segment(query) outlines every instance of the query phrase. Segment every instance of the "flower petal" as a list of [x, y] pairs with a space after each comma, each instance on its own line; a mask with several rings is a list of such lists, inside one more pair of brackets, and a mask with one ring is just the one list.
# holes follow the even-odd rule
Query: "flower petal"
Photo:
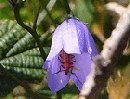
[[75, 19], [67, 19], [69, 20], [65, 20], [65, 22], [61, 24], [62, 26], [63, 40], [63, 49], [64, 49], [66, 53], [79, 53], [80, 54], [78, 43], [78, 38], [77, 31], [75, 23]]
[[75, 73], [76, 75], [76, 76], [71, 74], [71, 78], [74, 82], [80, 91], [82, 87], [82, 86], [85, 81], [87, 76], [90, 74], [91, 70], [91, 64], [92, 62], [91, 55], [87, 53], [82, 53], [84, 54], [74, 54], [75, 58], [73, 58], [77, 61], [75, 62], [73, 62], [73, 66], [77, 68], [78, 68], [78, 70], [74, 70], [73, 68], [72, 73]]
[[61, 25], [59, 25], [56, 29], [52, 38], [52, 44], [51, 49], [47, 58], [43, 66], [43, 69], [47, 69], [49, 67], [53, 57], [57, 55], [62, 49], [63, 46], [62, 41], [62, 32], [59, 31], [61, 27]]
[[71, 74], [71, 78], [74, 82], [76, 86], [77, 86], [79, 91], [81, 91], [82, 87], [83, 84], [81, 82], [76, 76]]
[[[63, 65], [60, 61], [59, 59], [60, 58], [61, 50], [60, 53], [57, 54], [52, 60], [52, 63], [51, 66], [52, 66], [52, 74], [57, 73], [58, 71], [60, 71], [60, 66], [62, 71], [62, 68], [61, 65]], [[58, 57], [59, 57], [59, 58]]]
[[66, 53], [75, 53], [80, 54], [85, 52], [89, 52], [90, 54], [92, 53], [93, 55], [97, 55], [97, 51], [93, 38], [92, 39], [91, 34], [86, 26], [81, 22], [75, 19], [72, 18], [70, 19], [65, 20], [62, 24], [57, 27], [52, 38], [52, 44], [50, 52], [46, 60], [52, 60], [52, 58], [58, 54], [61, 50], [62, 48], [64, 49]]
[[[94, 41], [91, 35], [91, 34], [86, 26], [81, 22], [79, 23], [83, 26], [85, 33], [85, 40], [88, 52], [87, 50], [87, 52], [93, 56], [97, 55], [98, 54], [96, 46]], [[85, 50], [84, 52], [86, 52]], [[80, 36], [79, 35], [79, 37], [80, 37]]]
[[62, 49], [63, 48], [62, 39], [63, 39], [62, 35], [63, 35], [61, 31], [62, 26], [60, 24], [56, 29], [52, 38], [52, 44], [50, 52], [46, 60], [52, 60], [52, 58], [58, 54]]
[[58, 30], [61, 31], [63, 34], [63, 49], [64, 49], [66, 53], [74, 53], [81, 54], [85, 52], [87, 53], [87, 52], [93, 55], [97, 55], [98, 54], [97, 51], [95, 44], [90, 32], [89, 31], [86, 25], [84, 25], [81, 21], [71, 18], [72, 19], [68, 19], [64, 21], [61, 25], [61, 28]]
[[51, 61], [52, 60], [46, 60], [44, 63], [43, 67], [41, 68], [45, 69], [48, 69], [50, 67]]
[[91, 47], [91, 51], [92, 50], [90, 54], [93, 56], [98, 55], [98, 52], [94, 41], [90, 33], [89, 34], [90, 43], [90, 47], [89, 50]]
[[95, 44], [90, 32], [89, 31], [86, 25], [84, 25], [81, 21], [75, 20], [75, 23], [77, 31], [79, 46], [80, 52], [82, 53], [86, 52], [87, 54], [87, 52], [91, 54], [92, 52], [93, 55], [97, 55], [98, 54], [97, 51]]
[[65, 74], [64, 72], [60, 72], [57, 74], [52, 74], [52, 68], [50, 68], [52, 67], [48, 68], [47, 72], [48, 71], [47, 81], [48, 79], [48, 85], [52, 92], [53, 93], [58, 91], [64, 87], [65, 87], [65, 85], [69, 82], [70, 76], [70, 74], [66, 75]]

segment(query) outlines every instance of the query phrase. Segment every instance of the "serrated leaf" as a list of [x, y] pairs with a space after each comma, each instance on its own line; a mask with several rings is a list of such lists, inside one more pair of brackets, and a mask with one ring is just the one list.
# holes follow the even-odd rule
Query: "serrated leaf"
[[[39, 56], [41, 56], [39, 49], [40, 48], [35, 48], [31, 50], [28, 50], [22, 54], [28, 55]], [[51, 47], [43, 47], [43, 51], [44, 50], [46, 54], [49, 54], [50, 48]]]
[[[1, 63], [5, 65], [16, 67], [32, 68], [39, 68], [43, 66], [41, 65], [44, 63], [39, 63], [43, 61], [41, 57], [32, 56], [21, 54], [19, 54], [8, 58], [6, 58], [2, 60], [1, 60], [0, 64]], [[39, 66], [37, 67], [37, 64], [41, 66]]]
[[[18, 53], [25, 52], [23, 51], [29, 50], [33, 48], [37, 47], [37, 44], [35, 40], [30, 33], [27, 33], [24, 37], [19, 40], [16, 44], [15, 43], [13, 47], [6, 55], [6, 57], [9, 57]], [[40, 40], [43, 45], [46, 38], [47, 38], [48, 34], [45, 34], [41, 36]]]
[[2, 33], [1, 32], [0, 45], [0, 59], [4, 58], [6, 54], [13, 46], [19, 39], [26, 35], [27, 32], [25, 30], [21, 30], [23, 29], [17, 24], [16, 23], [14, 20], [14, 24], [12, 21], [2, 20], [2, 23], [0, 27], [1, 27], [0, 30]]
[[22, 73], [24, 75], [33, 76], [31, 77], [42, 79], [42, 78], [44, 75], [45, 74], [43, 70], [42, 69], [30, 68], [24, 68], [11, 66], [5, 65], [3, 65], [3, 67], [9, 70], [13, 70], [18, 72], [16, 73]]
[[[44, 74], [42, 67], [44, 62], [43, 61], [43, 60], [39, 51], [38, 48], [33, 48], [35, 49], [25, 51], [24, 53], [21, 53], [11, 57], [6, 58], [0, 61], [0, 63], [2, 63], [4, 67], [4, 68], [9, 69], [13, 69], [15, 71], [19, 73], [20, 72], [21, 72], [26, 75], [32, 75], [34, 77], [40, 78], [44, 76], [42, 74]], [[47, 54], [48, 54], [50, 49], [49, 47], [45, 47], [44, 49], [46, 53]], [[43, 76], [40, 76], [38, 75], [42, 75]]]
[[[0, 44], [0, 58], [1, 56], [0, 62], [4, 68], [15, 71], [17, 73], [29, 76], [33, 78], [34, 77], [42, 79], [44, 73], [45, 73], [43, 69], [42, 68], [44, 62], [39, 51], [39, 47], [38, 49], [37, 46], [35, 39], [25, 30], [22, 27], [15, 23], [15, 21], [2, 20], [2, 23], [0, 24], [2, 28], [0, 28], [1, 33]], [[44, 50], [46, 54], [48, 54], [50, 49], [49, 47], [43, 47]], [[41, 37], [42, 43], [44, 40], [47, 36], [45, 35]]]
[[[40, 53], [38, 49], [39, 48], [35, 48], [31, 50], [27, 50], [26, 52], [18, 54], [14, 56], [6, 58], [0, 61], [1, 64], [3, 64], [4, 68], [9, 69], [13, 69], [15, 71], [19, 73], [20, 72], [21, 72], [26, 75], [30, 75], [34, 77], [40, 78], [44, 76], [38, 76], [44, 74], [42, 67], [44, 62], [43, 61], [42, 56], [41, 58]], [[44, 48], [44, 49], [48, 50], [47, 49], [49, 50], [49, 48]]]
[[27, 33], [24, 37], [19, 40], [16, 44], [14, 44], [13, 48], [5, 55], [8, 57], [14, 55], [18, 53], [24, 52], [25, 51], [34, 47], [36, 47], [35, 41], [31, 34]]
[[8, 26], [10, 21], [8, 20], [4, 20], [0, 22], [1, 23], [0, 26], [1, 24], [0, 28], [2, 32], [6, 34], [8, 30]]

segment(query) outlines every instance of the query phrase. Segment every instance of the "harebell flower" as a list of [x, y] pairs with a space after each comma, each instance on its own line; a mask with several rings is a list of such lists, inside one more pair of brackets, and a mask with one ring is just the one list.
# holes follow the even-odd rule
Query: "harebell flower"
[[87, 27], [80, 21], [76, 19], [70, 18], [71, 19], [66, 19], [62, 24], [57, 27], [53, 35], [52, 40], [52, 44], [50, 52], [43, 66], [43, 69], [47, 69], [48, 75], [47, 74], [48, 85], [53, 93], [58, 91], [64, 87], [69, 81], [69, 79], [72, 79], [80, 91], [82, 87], [82, 86], [85, 81], [87, 76], [90, 74], [91, 70], [92, 56], [94, 56], [98, 54], [94, 41]]

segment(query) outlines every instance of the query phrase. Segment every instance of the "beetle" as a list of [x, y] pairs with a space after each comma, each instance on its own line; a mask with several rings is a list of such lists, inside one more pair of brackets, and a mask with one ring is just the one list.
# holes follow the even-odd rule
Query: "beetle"
[[[60, 66], [60, 70], [57, 73], [54, 73], [54, 74], [58, 74], [59, 72], [65, 71], [65, 75], [67, 75], [68, 73], [70, 73], [73, 75], [78, 79], [79, 82], [83, 85], [78, 78], [75, 73], [72, 72], [73, 69], [74, 68], [75, 70], [78, 70], [79, 69], [73, 66], [71, 66], [73, 64], [73, 62], [76, 62], [76, 61], [74, 61], [72, 62], [71, 60], [76, 57], [75, 56], [71, 54], [68, 54], [63, 49], [61, 50], [62, 54], [60, 54], [60, 56], [58, 57], [58, 59], [62, 64], [65, 64]], [[63, 67], [65, 70], [61, 70], [61, 67]], [[69, 72], [69, 69], [72, 68], [71, 70], [71, 72]], [[62, 58], [62, 60], [60, 58]], [[61, 57], [59, 58], [59, 57]], [[62, 60], [64, 60], [62, 61]]]
[[[58, 56], [58, 58], [62, 64], [63, 64], [65, 65], [61, 65], [65, 70], [65, 75], [67, 75], [69, 71], [70, 68], [78, 69], [73, 66], [70, 66], [74, 63], [70, 61], [74, 58], [75, 58], [75, 56], [71, 54], [67, 54], [62, 48], [62, 52], [61, 50], [62, 54], [60, 54], [60, 58], [61, 57], [63, 61], [60, 60]], [[75, 62], [75, 61], [74, 60], [74, 62]], [[60, 68], [61, 68], [61, 67], [60, 66]]]
[[[71, 66], [73, 64], [73, 62], [76, 62], [76, 61], [73, 61], [73, 62], [71, 60], [76, 57], [75, 56], [71, 54], [68, 54], [63, 49], [61, 50], [62, 54], [60, 54], [60, 56], [58, 57], [58, 59], [62, 64], [65, 64], [60, 66], [60, 70], [57, 73], [54, 73], [54, 74], [58, 74], [59, 72], [65, 71], [65, 75], [67, 75], [69, 73], [69, 70], [70, 68], [73, 68], [71, 69], [71, 72], [70, 72], [71, 74], [74, 74], [74, 73], [72, 73], [72, 69], [74, 68], [75, 70], [78, 70], [79, 69], [73, 66]], [[61, 67], [63, 67], [65, 70], [61, 70]], [[62, 58], [62, 60], [60, 58]], [[59, 58], [59, 57], [61, 57]]]

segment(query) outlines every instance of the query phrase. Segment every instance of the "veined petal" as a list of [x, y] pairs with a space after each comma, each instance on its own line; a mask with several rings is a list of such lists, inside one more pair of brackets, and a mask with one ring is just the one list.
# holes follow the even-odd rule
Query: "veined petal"
[[82, 87], [83, 84], [82, 84], [80, 80], [78, 80], [78, 78], [74, 75], [71, 74], [71, 78], [74, 82], [76, 86], [77, 86], [79, 91], [81, 91]]
[[63, 35], [61, 31], [62, 26], [60, 24], [56, 29], [52, 38], [52, 44], [50, 52], [46, 60], [53, 60], [51, 59], [55, 56], [62, 50], [63, 46], [62, 42], [63, 38]]
[[75, 20], [76, 29], [77, 29], [78, 40], [79, 44], [78, 42], [79, 46], [79, 49], [81, 53], [87, 52], [86, 53], [88, 52], [90, 54], [97, 55], [98, 54], [97, 51], [95, 44], [90, 32], [89, 31], [86, 25], [84, 25], [81, 21]]
[[62, 27], [63, 39], [63, 49], [64, 49], [66, 53], [79, 53], [80, 54], [78, 43], [78, 38], [77, 31], [75, 23], [75, 19], [67, 19], [69, 20], [65, 20], [65, 21], [62, 25], [61, 23]]
[[84, 54], [74, 54], [76, 62], [73, 62], [73, 66], [79, 69], [77, 70], [73, 69], [72, 72], [73, 73], [75, 73], [75, 75], [71, 74], [71, 78], [74, 82], [80, 91], [82, 87], [82, 86], [85, 81], [87, 76], [90, 74], [91, 70], [91, 64], [92, 62], [91, 55], [87, 53], [82, 53]]
[[64, 87], [65, 87], [65, 85], [69, 82], [70, 76], [70, 74], [66, 75], [65, 74], [64, 72], [60, 72], [57, 74], [52, 74], [52, 68], [50, 68], [52, 67], [48, 68], [47, 72], [48, 71], [47, 81], [48, 79], [48, 85], [52, 92], [53, 93], [58, 91]]
[[96, 55], [98, 54], [97, 51], [93, 38], [92, 39], [91, 34], [86, 26], [81, 22], [77, 20], [72, 18], [73, 19], [68, 19], [63, 22], [62, 24], [57, 27], [52, 38], [52, 44], [50, 52], [46, 60], [50, 60], [61, 51], [62, 47], [64, 49], [66, 53], [75, 53], [80, 54], [86, 52], [90, 53], [91, 54]]
[[[52, 66], [52, 74], [57, 73], [60, 70], [60, 66], [62, 68], [61, 65], [64, 65], [60, 62], [60, 60], [59, 60], [60, 58], [59, 56], [60, 56], [61, 53], [61, 50], [60, 53], [57, 54], [54, 58], [52, 59], [51, 66]], [[59, 58], [58, 57], [59, 57]]]
[[88, 46], [88, 41], [86, 41], [89, 40], [89, 37], [87, 37], [87, 40], [86, 40], [85, 34], [86, 36], [89, 32], [84, 29], [84, 26], [87, 28], [83, 23], [77, 20], [75, 20], [75, 23], [78, 37], [78, 46], [80, 51], [80, 55], [81, 54], [85, 52], [88, 52], [88, 48], [87, 44]]
[[87, 49], [91, 49], [91, 54], [90, 52], [91, 56], [99, 55], [98, 54], [98, 52], [94, 41], [90, 33], [89, 32], [90, 45], [91, 46]]
[[80, 21], [72, 18], [70, 19], [65, 20], [61, 25], [63, 27], [59, 29], [62, 29], [58, 31], [62, 31], [63, 35], [63, 49], [64, 49], [66, 53], [74, 53], [81, 54], [85, 52], [87, 53], [88, 52], [89, 54], [96, 55], [98, 54], [97, 51], [95, 44], [90, 32], [89, 31], [86, 25], [85, 25]]
[[43, 69], [48, 69], [52, 60], [52, 58], [54, 58], [61, 50], [63, 46], [62, 41], [63, 37], [62, 39], [62, 32], [60, 32], [61, 25], [59, 25], [56, 29], [52, 38], [52, 44], [51, 49], [47, 58], [43, 66]]
[[[78, 24], [82, 25], [83, 29], [84, 28], [85, 33], [84, 37], [85, 35], [85, 44], [86, 42], [85, 46], [87, 46], [87, 52], [93, 56], [97, 55], [98, 54], [96, 46], [94, 41], [91, 35], [91, 34], [86, 26], [81, 22]], [[79, 37], [80, 37], [80, 36], [79, 35]], [[86, 51], [85, 50], [85, 52], [86, 52]]]

